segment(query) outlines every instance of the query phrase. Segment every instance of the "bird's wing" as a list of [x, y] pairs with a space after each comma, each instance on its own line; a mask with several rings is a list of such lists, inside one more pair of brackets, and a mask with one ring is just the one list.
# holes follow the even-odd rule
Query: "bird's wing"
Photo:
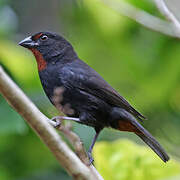
[[71, 66], [71, 68], [65, 68], [63, 72], [64, 72], [63, 76], [65, 84], [67, 84], [73, 87], [77, 88], [81, 90], [89, 93], [97, 97], [114, 106], [120, 107], [123, 108], [130, 113], [140, 120], [145, 119], [146, 119], [143, 115], [133, 108], [124, 98], [107, 83], [99, 74], [86, 64], [81, 61], [77, 61], [80, 62], [75, 65], [76, 66]]

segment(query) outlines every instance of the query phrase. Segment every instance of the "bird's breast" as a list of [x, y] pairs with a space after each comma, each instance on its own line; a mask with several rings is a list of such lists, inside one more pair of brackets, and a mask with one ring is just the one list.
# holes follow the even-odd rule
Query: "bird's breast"
[[44, 70], [39, 72], [41, 83], [45, 92], [47, 96], [51, 102], [57, 109], [65, 114], [71, 116], [73, 116], [78, 113], [72, 107], [74, 97], [73, 94], [75, 94], [76, 95], [74, 91], [71, 89], [66, 87], [68, 86], [64, 84], [64, 82], [59, 74], [60, 72], [57, 75], [57, 70], [51, 67], [48, 67], [48, 68]]

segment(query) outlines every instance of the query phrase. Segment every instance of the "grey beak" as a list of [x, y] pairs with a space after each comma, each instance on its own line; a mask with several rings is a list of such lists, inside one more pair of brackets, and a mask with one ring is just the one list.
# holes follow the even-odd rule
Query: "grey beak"
[[33, 41], [30, 35], [29, 37], [28, 37], [23, 40], [19, 42], [19, 45], [24, 47], [27, 48], [32, 48], [37, 46], [38, 44], [38, 43]]

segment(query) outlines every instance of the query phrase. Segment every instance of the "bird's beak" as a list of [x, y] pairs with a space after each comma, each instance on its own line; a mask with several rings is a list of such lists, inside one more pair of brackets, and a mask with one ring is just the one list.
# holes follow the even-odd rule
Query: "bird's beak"
[[24, 47], [27, 48], [33, 48], [38, 46], [38, 43], [33, 41], [30, 35], [29, 37], [28, 37], [23, 40], [19, 42], [19, 45]]

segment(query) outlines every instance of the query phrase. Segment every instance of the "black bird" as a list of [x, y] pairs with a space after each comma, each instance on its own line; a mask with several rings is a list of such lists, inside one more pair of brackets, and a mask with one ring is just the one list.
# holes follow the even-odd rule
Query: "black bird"
[[91, 162], [93, 161], [91, 153], [96, 140], [101, 130], [105, 127], [110, 127], [122, 131], [126, 131], [133, 132], [137, 135], [165, 162], [169, 160], [168, 155], [159, 143], [155, 139], [137, 120], [141, 121], [146, 118], [136, 110], [116, 91], [94, 70], [85, 63], [79, 59], [71, 44], [61, 36], [55, 33], [45, 32], [39, 32], [21, 41], [19, 44], [20, 45], [32, 51], [36, 58], [40, 79], [45, 92], [51, 102], [59, 109], [65, 113], [68, 117], [60, 117], [60, 119], [67, 119], [76, 121], [76, 122], [90, 126], [94, 128], [96, 132], [96, 134], [90, 147], [88, 153]]

